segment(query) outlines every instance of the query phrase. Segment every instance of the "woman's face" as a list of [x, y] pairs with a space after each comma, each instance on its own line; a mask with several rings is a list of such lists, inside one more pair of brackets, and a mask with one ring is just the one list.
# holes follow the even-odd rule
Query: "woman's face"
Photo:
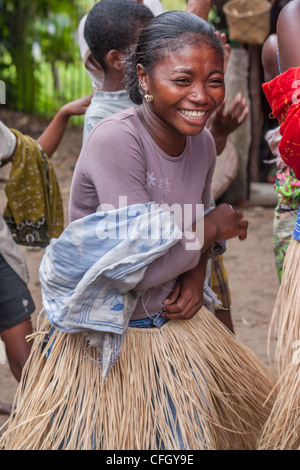
[[178, 134], [186, 136], [199, 134], [203, 129], [208, 119], [211, 115], [223, 101], [225, 93], [223, 63], [222, 55], [211, 46], [202, 42], [201, 45], [188, 45], [165, 56], [155, 67], [151, 77], [138, 68], [140, 83], [144, 91], [148, 91], [153, 97], [153, 101], [149, 105], [152, 111]]

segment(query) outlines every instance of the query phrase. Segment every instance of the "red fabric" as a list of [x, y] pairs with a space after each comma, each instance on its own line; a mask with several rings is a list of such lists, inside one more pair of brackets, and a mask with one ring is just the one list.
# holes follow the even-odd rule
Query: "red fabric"
[[273, 116], [278, 119], [280, 126], [280, 133], [282, 137], [279, 146], [279, 150], [282, 158], [294, 171], [297, 179], [300, 179], [300, 67], [287, 69], [287, 71], [277, 76], [272, 80], [262, 85], [264, 92], [272, 110]]

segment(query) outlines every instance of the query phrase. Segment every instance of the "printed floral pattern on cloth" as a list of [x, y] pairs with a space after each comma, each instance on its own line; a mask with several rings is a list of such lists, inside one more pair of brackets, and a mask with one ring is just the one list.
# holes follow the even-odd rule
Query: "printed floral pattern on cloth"
[[10, 129], [18, 138], [18, 146], [15, 153], [9, 178], [5, 190], [8, 202], [4, 212], [4, 218], [12, 233], [15, 242], [23, 245], [44, 247], [48, 245], [51, 238], [57, 238], [62, 232], [64, 227], [63, 208], [62, 199], [57, 179], [52, 165], [47, 156], [35, 140], [28, 136], [24, 136], [20, 131]]

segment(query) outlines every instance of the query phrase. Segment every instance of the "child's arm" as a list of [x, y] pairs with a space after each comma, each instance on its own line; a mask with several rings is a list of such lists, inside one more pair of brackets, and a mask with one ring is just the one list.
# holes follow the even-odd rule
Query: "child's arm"
[[187, 0], [187, 4], [186, 11], [195, 14], [200, 17], [207, 21], [208, 19], [209, 12], [211, 7], [211, 0]]
[[49, 158], [51, 157], [56, 150], [63, 136], [69, 121], [70, 117], [74, 115], [81, 115], [85, 113], [90, 103], [93, 94], [68, 103], [63, 106], [58, 112], [54, 118], [46, 129], [43, 133], [37, 140], [39, 144], [43, 149]]

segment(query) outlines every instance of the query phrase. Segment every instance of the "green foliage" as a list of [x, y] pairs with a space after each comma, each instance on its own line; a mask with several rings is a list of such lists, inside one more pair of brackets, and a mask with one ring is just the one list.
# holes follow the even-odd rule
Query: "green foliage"
[[186, 8], [186, 1], [184, 0], [161, 0], [161, 2], [166, 9], [167, 10], [185, 10]]
[[50, 63], [54, 79], [57, 74], [57, 63], [63, 61], [67, 64], [74, 64], [80, 62], [79, 50], [75, 40], [75, 35], [80, 18], [94, 5], [95, 1], [91, 0], [76, 0], [71, 2], [67, 0], [17, 0], [0, 0], [0, 79], [5, 81], [6, 85], [8, 106], [28, 112], [41, 112], [39, 105], [39, 94], [41, 90], [41, 77], [39, 70], [42, 62]]
[[[222, 6], [225, 2], [216, 1], [212, 1], [212, 6], [209, 15], [208, 21], [212, 24], [218, 29], [224, 29], [223, 21], [223, 17]], [[186, 0], [161, 0], [162, 3], [167, 10], [185, 10], [187, 4]]]
[[[35, 104], [39, 114], [48, 117], [53, 117], [62, 105], [75, 99], [92, 93], [92, 88], [91, 81], [87, 74], [84, 66], [81, 61], [74, 63], [67, 64], [62, 61], [58, 61], [56, 64], [58, 78], [60, 86], [56, 88], [50, 62], [41, 61], [35, 72], [37, 78], [40, 84], [40, 91], [37, 95]], [[72, 117], [70, 121], [71, 125], [83, 124], [83, 116]]]
[[[83, 15], [89, 11], [98, 0], [0, 0], [0, 79], [5, 81], [7, 94], [6, 101], [8, 107], [31, 113], [52, 117], [63, 104], [92, 92], [90, 80], [82, 63], [76, 37], [78, 24]], [[186, 10], [186, 0], [161, 0], [166, 10]], [[210, 12], [209, 21], [219, 28], [220, 24], [220, 8], [214, 5]], [[82, 117], [72, 119], [72, 123], [82, 122]]]

